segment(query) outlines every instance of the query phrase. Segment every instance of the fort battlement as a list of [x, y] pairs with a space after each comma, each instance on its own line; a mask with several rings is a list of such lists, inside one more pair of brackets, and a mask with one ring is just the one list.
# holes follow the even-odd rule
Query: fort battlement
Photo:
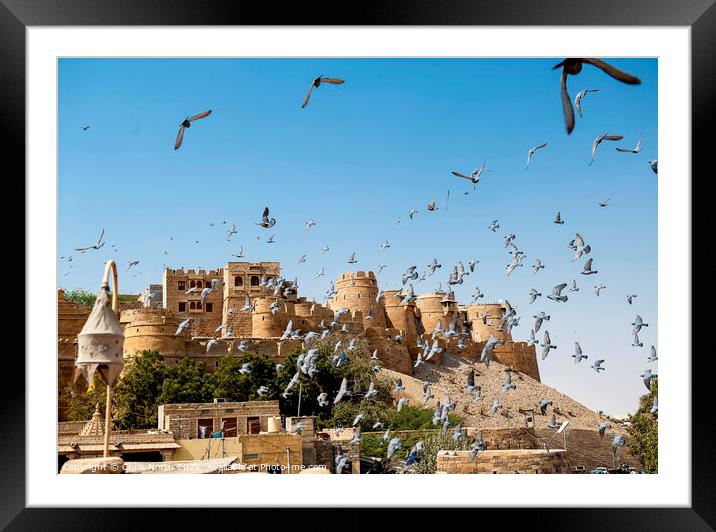
[[375, 275], [373, 271], [368, 271], [367, 273], [363, 271], [358, 271], [356, 272], [346, 272], [338, 276], [338, 282], [354, 280], [366, 279], [371, 280], [377, 283]]
[[210, 276], [215, 277], [223, 275], [223, 268], [220, 268], [212, 270], [208, 270], [201, 269], [197, 270], [191, 269], [185, 270], [181, 268], [177, 269], [167, 269], [166, 272], [171, 272], [171, 275], [178, 276]]

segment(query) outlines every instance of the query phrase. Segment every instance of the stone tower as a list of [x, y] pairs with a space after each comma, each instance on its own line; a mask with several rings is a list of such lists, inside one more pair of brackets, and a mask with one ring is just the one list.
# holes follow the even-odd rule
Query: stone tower
[[[282, 298], [274, 296], [261, 296], [254, 299], [255, 309], [251, 314], [252, 324], [252, 336], [256, 338], [276, 338], [281, 336], [285, 330], [289, 320], [288, 313], [289, 309], [288, 306], [293, 304]], [[270, 307], [275, 302], [279, 308], [278, 312], [274, 313]], [[295, 323], [293, 329], [298, 329]]]
[[389, 327], [403, 331], [404, 340], [407, 345], [411, 346], [416, 344], [418, 335], [422, 333], [415, 302], [411, 301], [404, 305], [401, 304], [403, 298], [397, 295], [398, 290], [388, 290], [384, 292], [384, 303]]
[[[506, 342], [512, 342], [511, 334], [506, 331], [499, 331], [498, 328], [505, 313], [505, 309], [501, 304], [495, 303], [490, 304], [474, 305], [467, 306], [467, 315], [471, 323], [472, 339], [477, 342], [485, 342], [491, 335]], [[487, 311], [487, 323], [484, 323], [481, 315]]]
[[440, 321], [446, 330], [458, 310], [454, 296], [450, 294], [435, 292], [430, 292], [417, 297], [416, 305], [420, 312], [423, 327], [426, 333], [431, 333]]
[[373, 272], [349, 272], [339, 275], [335, 286], [337, 294], [330, 301], [329, 306], [333, 310], [346, 306], [352, 313], [361, 312], [363, 319], [363, 324], [365, 328], [373, 327], [382, 329], [386, 328], [385, 308], [376, 301], [378, 290], [377, 281]]
[[124, 339], [123, 354], [125, 362], [135, 356], [138, 352], [146, 350], [154, 350], [166, 357], [182, 357], [186, 355], [186, 342], [191, 332], [191, 326], [180, 334], [176, 335], [177, 328], [182, 319], [165, 309], [148, 307], [142, 309], [128, 310], [121, 313], [120, 322], [124, 329]]

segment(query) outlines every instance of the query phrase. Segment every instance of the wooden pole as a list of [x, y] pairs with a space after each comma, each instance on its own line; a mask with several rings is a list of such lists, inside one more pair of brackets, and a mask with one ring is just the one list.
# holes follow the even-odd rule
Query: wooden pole
[[106, 459], [109, 455], [109, 442], [111, 427], [111, 388], [108, 384], [106, 395], [106, 412], [105, 419], [104, 442], [103, 455]]
[[[109, 286], [109, 275], [111, 270], [113, 277], [113, 285], [114, 289], [112, 293], [112, 309], [119, 316], [118, 307], [118, 276], [116, 263], [112, 260], [108, 260], [105, 267], [102, 286]], [[103, 455], [106, 459], [109, 455], [109, 443], [111, 428], [111, 385], [107, 384], [104, 440]]]

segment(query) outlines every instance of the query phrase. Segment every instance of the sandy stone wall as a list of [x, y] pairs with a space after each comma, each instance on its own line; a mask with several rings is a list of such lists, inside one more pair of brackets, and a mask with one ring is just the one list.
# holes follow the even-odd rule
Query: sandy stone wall
[[[331, 300], [329, 304], [330, 308], [335, 310], [341, 307], [347, 307], [353, 312], [361, 312], [363, 319], [363, 327], [386, 328], [385, 308], [375, 300], [378, 294], [378, 284], [373, 272], [357, 272], [347, 272], [340, 275], [335, 285], [337, 294]], [[373, 315], [370, 319], [366, 319], [369, 315]]]
[[[201, 270], [165, 269], [163, 275], [163, 308], [182, 319], [193, 317], [190, 334], [195, 336], [212, 334], [222, 321], [222, 315], [224, 295], [223, 280], [224, 276], [223, 269], [211, 270]], [[207, 295], [203, 304], [201, 304], [201, 290], [210, 285], [213, 280], [218, 280], [222, 282], [218, 287]], [[185, 293], [193, 287], [197, 288], [195, 292], [188, 294]], [[180, 304], [184, 304], [184, 310], [180, 310]]]
[[490, 450], [479, 452], [471, 464], [468, 459], [469, 451], [439, 451], [437, 457], [437, 473], [465, 474], [503, 474], [507, 473], [540, 474], [570, 473], [565, 450], [550, 450], [530, 449], [528, 450]]
[[86, 306], [65, 300], [64, 291], [59, 289], [57, 294], [58, 318], [58, 420], [63, 422], [66, 418], [67, 400], [64, 394], [65, 389], [72, 379], [76, 354], [76, 337], [81, 330], [91, 311], [91, 307]]
[[[605, 467], [610, 468], [614, 467], [611, 443], [617, 432], [611, 428], [607, 430], [604, 437], [600, 437], [598, 431], [578, 428], [566, 427], [566, 446], [571, 467], [584, 466], [587, 472], [597, 467]], [[629, 452], [628, 445], [618, 449], [616, 464], [627, 463], [634, 467], [641, 467], [638, 457], [633, 455]], [[537, 429], [536, 434], [539, 441], [545, 442], [554, 436], [554, 430], [548, 429]], [[551, 445], [562, 447], [564, 441], [560, 435], [552, 439]], [[623, 430], [619, 429], [618, 434], [624, 434]], [[625, 435], [628, 443], [629, 435]]]
[[419, 314], [415, 302], [410, 302], [401, 306], [402, 297], [395, 295], [399, 292], [396, 290], [390, 290], [384, 292], [383, 300], [387, 318], [388, 326], [401, 331], [407, 345], [412, 345], [416, 344], [418, 335], [422, 333], [422, 324], [419, 320]]
[[366, 330], [366, 337], [368, 349], [371, 353], [376, 349], [378, 350], [378, 357], [381, 361], [383, 367], [392, 370], [407, 374], [412, 374], [412, 364], [410, 355], [404, 340], [401, 344], [392, 339], [400, 332], [396, 329], [384, 329], [370, 328]]
[[231, 402], [207, 403], [189, 403], [160, 405], [158, 413], [158, 428], [172, 431], [177, 439], [194, 439], [199, 437], [198, 419], [211, 419], [213, 423], [213, 431], [221, 431], [221, 421], [228, 419], [235, 419], [239, 435], [248, 433], [247, 417], [256, 417], [260, 418], [260, 431], [268, 431], [268, 417], [279, 416], [279, 401], [273, 401]]
[[[492, 304], [468, 305], [466, 308], [467, 316], [471, 323], [472, 337], [475, 342], [485, 342], [491, 335], [507, 342], [513, 341], [509, 332], [497, 330], [505, 313], [505, 308], [500, 304], [494, 303]], [[484, 312], [488, 312], [487, 323], [484, 323], [481, 316]]]

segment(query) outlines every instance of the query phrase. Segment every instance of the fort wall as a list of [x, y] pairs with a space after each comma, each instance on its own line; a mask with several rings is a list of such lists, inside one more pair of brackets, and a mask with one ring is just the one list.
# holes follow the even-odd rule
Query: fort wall
[[[469, 305], [466, 308], [468, 319], [471, 323], [472, 339], [477, 342], [485, 342], [491, 335], [507, 342], [513, 341], [509, 332], [497, 330], [505, 313], [505, 308], [500, 304], [495, 303], [493, 304]], [[487, 319], [487, 323], [484, 323], [481, 315], [486, 312], [488, 314]]]
[[567, 452], [562, 450], [526, 449], [524, 450], [490, 450], [478, 452], [473, 461], [469, 462], [469, 451], [439, 451], [437, 457], [437, 473], [465, 474], [503, 474], [507, 473], [538, 474], [548, 474], [571, 473], [567, 459]]
[[364, 328], [371, 327], [382, 329], [386, 328], [385, 308], [376, 301], [378, 293], [378, 284], [373, 272], [357, 272], [347, 272], [340, 275], [335, 285], [337, 294], [330, 300], [329, 307], [334, 311], [341, 307], [348, 307], [353, 313], [358, 312], [362, 314]]

